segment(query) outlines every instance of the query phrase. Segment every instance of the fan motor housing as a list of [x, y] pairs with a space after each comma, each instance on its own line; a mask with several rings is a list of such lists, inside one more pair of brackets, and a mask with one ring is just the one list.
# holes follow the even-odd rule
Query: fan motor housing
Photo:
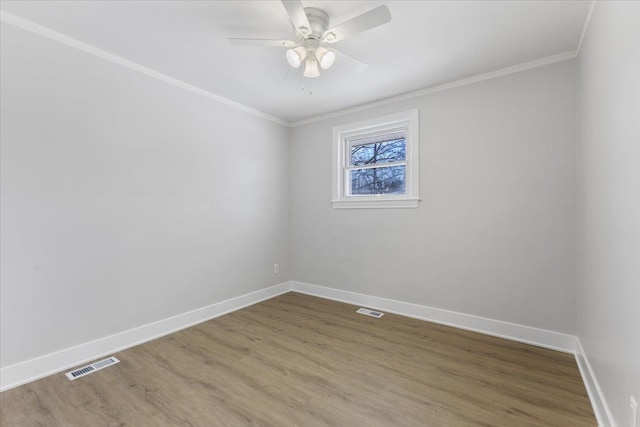
[[330, 21], [329, 15], [324, 11], [320, 9], [311, 7], [305, 7], [304, 10], [307, 16], [309, 23], [311, 27], [311, 33], [306, 35], [301, 35], [301, 38], [310, 38], [321, 39], [322, 37], [329, 27]]

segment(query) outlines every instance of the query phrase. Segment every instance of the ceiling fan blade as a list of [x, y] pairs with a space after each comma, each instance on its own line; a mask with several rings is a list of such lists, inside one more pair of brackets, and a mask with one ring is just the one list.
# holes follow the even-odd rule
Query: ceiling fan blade
[[335, 52], [339, 55], [340, 61], [344, 60], [350, 63], [356, 67], [356, 72], [359, 73], [365, 71], [369, 64], [355, 57], [337, 49], [331, 47], [331, 50]]
[[362, 32], [386, 23], [391, 20], [391, 15], [386, 5], [382, 5], [341, 24], [338, 25], [326, 31], [324, 35], [324, 41], [331, 43], [339, 41], [351, 35]]
[[260, 39], [247, 38], [228, 38], [229, 43], [232, 45], [245, 46], [268, 47], [276, 47], [291, 48], [297, 46], [298, 44], [297, 42], [286, 40]]
[[292, 23], [297, 31], [304, 35], [310, 34], [311, 27], [303, 6], [300, 0], [281, 0], [283, 5], [290, 17]]

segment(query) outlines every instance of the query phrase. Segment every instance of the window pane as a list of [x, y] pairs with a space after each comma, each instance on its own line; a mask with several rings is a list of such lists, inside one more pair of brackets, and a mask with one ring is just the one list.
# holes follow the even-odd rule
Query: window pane
[[364, 144], [352, 145], [351, 150], [351, 165], [356, 166], [386, 163], [406, 160], [406, 141], [403, 136], [399, 139], [394, 139]]
[[377, 194], [405, 194], [405, 172], [406, 166], [397, 166], [351, 170], [351, 195]]

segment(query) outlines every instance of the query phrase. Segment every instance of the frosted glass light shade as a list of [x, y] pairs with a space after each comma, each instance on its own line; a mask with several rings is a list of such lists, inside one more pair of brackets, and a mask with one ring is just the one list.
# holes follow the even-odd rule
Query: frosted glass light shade
[[315, 57], [310, 57], [305, 60], [304, 77], [313, 78], [319, 77], [320, 75], [319, 69], [318, 66], [318, 62]]
[[323, 47], [319, 47], [315, 53], [317, 59], [322, 69], [326, 69], [330, 68], [333, 64], [335, 60], [335, 52], [329, 50]]
[[294, 68], [299, 68], [306, 56], [306, 50], [301, 46], [295, 47], [297, 48], [287, 50], [286, 55], [287, 60], [290, 65]]

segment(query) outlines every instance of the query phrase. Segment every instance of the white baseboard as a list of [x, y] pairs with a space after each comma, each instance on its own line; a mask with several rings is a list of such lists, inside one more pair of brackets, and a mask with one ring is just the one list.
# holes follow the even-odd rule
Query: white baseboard
[[223, 301], [185, 313], [151, 323], [69, 348], [2, 368], [0, 372], [0, 392], [71, 368], [93, 360], [140, 344], [243, 308], [274, 297], [290, 291], [291, 287], [290, 282], [285, 282], [280, 284]]
[[7, 390], [18, 386], [71, 368], [189, 327], [291, 291], [361, 306], [446, 325], [574, 354], [600, 427], [616, 427], [598, 383], [579, 340], [575, 336], [492, 319], [379, 297], [299, 282], [291, 281], [233, 298], [198, 309], [49, 354], [0, 369], [0, 391]]
[[599, 427], [616, 427], [616, 424], [606, 400], [580, 341], [577, 337], [575, 355], [576, 361], [595, 414]]
[[576, 336], [482, 317], [384, 298], [299, 282], [291, 281], [291, 287], [293, 291], [361, 306], [446, 325], [508, 339], [573, 354], [575, 350]]

